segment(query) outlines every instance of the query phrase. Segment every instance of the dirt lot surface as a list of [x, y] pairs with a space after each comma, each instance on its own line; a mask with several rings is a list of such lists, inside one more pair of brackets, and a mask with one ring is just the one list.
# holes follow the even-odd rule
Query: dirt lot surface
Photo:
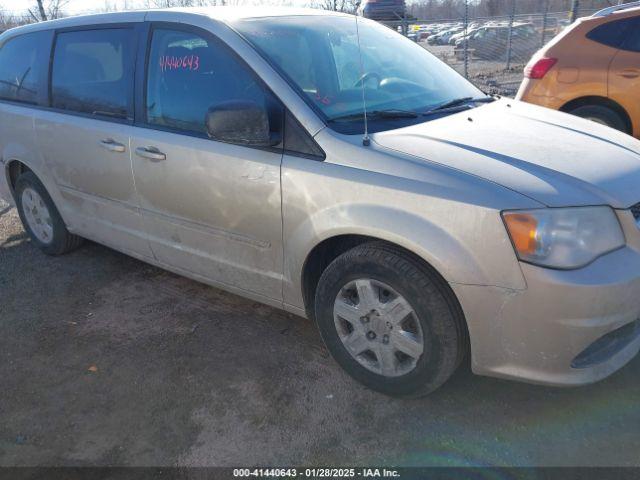
[[0, 465], [306, 465], [489, 465], [640, 465], [640, 357], [606, 381], [584, 388], [554, 389], [477, 377], [463, 366], [449, 383], [431, 397], [415, 400], [394, 400], [367, 390], [348, 378], [327, 354], [312, 323], [160, 270], [90, 242], [72, 254], [57, 258], [43, 255], [28, 242], [14, 210], [0, 206]]

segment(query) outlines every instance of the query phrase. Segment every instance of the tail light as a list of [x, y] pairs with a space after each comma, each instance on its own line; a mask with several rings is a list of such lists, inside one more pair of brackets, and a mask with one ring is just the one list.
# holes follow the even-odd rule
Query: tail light
[[533, 60], [526, 66], [524, 70], [524, 74], [526, 78], [535, 79], [542, 79], [557, 62], [558, 60], [555, 58], [550, 58], [544, 57], [539, 59], [534, 62]]

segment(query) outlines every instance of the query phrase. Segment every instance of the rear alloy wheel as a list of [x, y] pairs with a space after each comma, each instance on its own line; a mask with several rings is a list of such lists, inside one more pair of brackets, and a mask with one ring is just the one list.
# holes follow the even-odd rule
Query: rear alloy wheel
[[43, 244], [50, 244], [53, 240], [53, 224], [50, 213], [47, 206], [42, 198], [36, 190], [29, 186], [23, 189], [21, 194], [20, 201], [26, 222], [31, 232], [37, 240]]
[[605, 106], [599, 105], [588, 105], [579, 107], [568, 112], [569, 113], [580, 117], [623, 132], [628, 134], [628, 129], [625, 121], [617, 112]]
[[16, 181], [15, 192], [16, 206], [23, 225], [30, 237], [32, 242], [45, 253], [51, 255], [63, 254], [75, 249], [82, 243], [83, 239], [70, 233], [67, 229], [57, 209], [43, 184], [32, 172], [28, 171], [20, 175]]
[[450, 288], [433, 270], [411, 254], [382, 242], [372, 242], [358, 246], [336, 258], [325, 270], [320, 278], [315, 297], [315, 318], [325, 344], [338, 363], [353, 377], [370, 388], [392, 396], [420, 396], [432, 392], [448, 379], [460, 363], [467, 349], [466, 332], [461, 310]]

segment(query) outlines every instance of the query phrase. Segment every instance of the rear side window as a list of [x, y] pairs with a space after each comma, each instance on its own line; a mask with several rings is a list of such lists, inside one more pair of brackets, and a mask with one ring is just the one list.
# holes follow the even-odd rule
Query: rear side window
[[599, 26], [590, 31], [586, 36], [589, 39], [614, 48], [621, 48], [635, 19], [622, 19], [624, 20], [613, 21]]
[[626, 40], [622, 48], [628, 50], [636, 52], [640, 52], [640, 18], [634, 18], [632, 21], [632, 26], [628, 31], [628, 35]]
[[49, 34], [45, 32], [35, 32], [18, 36], [9, 40], [0, 47], [0, 99], [32, 103], [36, 103], [40, 94], [40, 80], [42, 72], [42, 68], [46, 68], [47, 62], [42, 60], [48, 56], [46, 45]]
[[[266, 90], [253, 73], [220, 42], [209, 37], [205, 38], [195, 33], [166, 29], [154, 29], [148, 64], [148, 73], [146, 97], [146, 122], [152, 125], [189, 132], [204, 136], [207, 132], [205, 121], [208, 109], [228, 101], [252, 101], [272, 111], [274, 99]], [[270, 117], [272, 127], [276, 128], [278, 120]]]
[[54, 54], [51, 82], [51, 101], [54, 108], [99, 116], [124, 119], [132, 117], [132, 101], [133, 97], [135, 37], [133, 29], [114, 28], [106, 29], [65, 32], [57, 35]]

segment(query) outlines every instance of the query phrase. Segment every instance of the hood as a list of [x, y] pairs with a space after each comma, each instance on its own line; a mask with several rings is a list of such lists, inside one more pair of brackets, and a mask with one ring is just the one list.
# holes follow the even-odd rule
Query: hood
[[520, 193], [550, 207], [597, 205], [607, 204], [615, 208], [628, 208], [640, 201], [640, 142], [632, 137], [592, 122], [563, 113], [508, 99], [498, 101], [440, 119], [390, 131], [375, 133], [370, 138], [379, 146], [457, 169], [493, 182]]

